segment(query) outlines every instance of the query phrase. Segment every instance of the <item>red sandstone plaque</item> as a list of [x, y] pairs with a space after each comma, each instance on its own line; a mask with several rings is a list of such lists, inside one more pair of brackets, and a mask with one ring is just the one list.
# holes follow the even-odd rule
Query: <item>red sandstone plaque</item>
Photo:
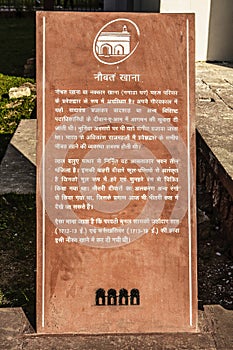
[[37, 203], [38, 207], [37, 224], [38, 228], [37, 265], [37, 332], [42, 333], [125, 333], [197, 331], [196, 225], [195, 208], [195, 147], [194, 106], [194, 15], [113, 13], [71, 13], [37, 12], [37, 79], [38, 101], [38, 160]]

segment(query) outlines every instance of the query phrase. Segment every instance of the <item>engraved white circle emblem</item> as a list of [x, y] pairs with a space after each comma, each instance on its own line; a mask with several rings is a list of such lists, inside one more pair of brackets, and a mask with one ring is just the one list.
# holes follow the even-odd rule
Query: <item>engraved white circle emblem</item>
[[93, 45], [93, 51], [94, 55], [98, 61], [104, 64], [109, 65], [113, 65], [118, 64], [124, 61], [130, 57], [134, 53], [137, 48], [139, 44], [140, 31], [137, 25], [131, 20], [124, 18], [119, 18], [109, 22], [102, 27], [97, 34], [94, 40]]

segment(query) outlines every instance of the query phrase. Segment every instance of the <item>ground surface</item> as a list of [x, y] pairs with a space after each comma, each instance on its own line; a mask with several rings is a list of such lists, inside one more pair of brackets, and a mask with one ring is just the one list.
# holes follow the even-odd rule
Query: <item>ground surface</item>
[[13, 195], [0, 196], [0, 273], [1, 277], [0, 284], [0, 307], [22, 306], [33, 325], [35, 312], [34, 308], [35, 292], [35, 232], [36, 228], [35, 205], [35, 196]]
[[204, 240], [200, 239], [198, 249], [198, 279], [199, 301], [200, 306], [203, 305], [218, 304], [223, 306], [224, 308], [233, 310], [233, 262], [228, 253], [224, 241], [218, 236], [219, 232], [217, 231], [211, 238]]

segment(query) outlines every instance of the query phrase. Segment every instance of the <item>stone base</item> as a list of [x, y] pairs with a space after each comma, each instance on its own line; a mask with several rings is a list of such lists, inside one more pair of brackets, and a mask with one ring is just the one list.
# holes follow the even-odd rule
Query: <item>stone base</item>
[[130, 349], [139, 350], [143, 349], [170, 350], [227, 350], [233, 349], [233, 336], [232, 332], [233, 320], [233, 311], [225, 310], [221, 306], [216, 305], [212, 306], [205, 306], [203, 311], [199, 311], [199, 333], [168, 333], [121, 335], [76, 335], [72, 334], [68, 335], [39, 335], [34, 332], [25, 315], [21, 308], [8, 308], [0, 309], [0, 340], [1, 348], [5, 350], [32, 350], [46, 349], [67, 350], [114, 349], [115, 350]]

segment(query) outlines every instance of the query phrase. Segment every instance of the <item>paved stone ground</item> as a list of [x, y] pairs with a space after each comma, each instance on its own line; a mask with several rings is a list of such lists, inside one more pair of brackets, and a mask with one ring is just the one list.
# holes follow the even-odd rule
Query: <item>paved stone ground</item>
[[0, 165], [0, 194], [11, 193], [24, 194], [35, 193], [36, 181], [36, 122], [35, 118], [30, 120], [21, 120], [20, 124], [15, 133], [8, 147], [5, 155]]
[[149, 349], [162, 350], [228, 350], [233, 349], [233, 335], [232, 331], [233, 319], [233, 313], [224, 309], [219, 306], [206, 306], [204, 311], [199, 312], [199, 333], [171, 333], [115, 335], [77, 335], [72, 334], [68, 335], [39, 335], [34, 332], [27, 320], [21, 308], [0, 309], [0, 349], [5, 350], [37, 350], [41, 349], [46, 350], [116, 350], [145, 350]]
[[214, 216], [218, 217], [222, 235], [226, 241], [229, 252], [233, 257], [233, 121], [233, 62], [231, 63], [217, 64], [197, 63], [196, 86], [197, 93], [196, 114], [196, 123], [199, 133], [197, 133], [197, 161], [198, 167], [197, 172], [198, 204], [199, 208], [207, 212], [209, 216]]
[[232, 180], [233, 178], [233, 63], [231, 64], [225, 65], [205, 63], [196, 63], [196, 90], [197, 94], [196, 113], [196, 126], [202, 137], [228, 174]]

